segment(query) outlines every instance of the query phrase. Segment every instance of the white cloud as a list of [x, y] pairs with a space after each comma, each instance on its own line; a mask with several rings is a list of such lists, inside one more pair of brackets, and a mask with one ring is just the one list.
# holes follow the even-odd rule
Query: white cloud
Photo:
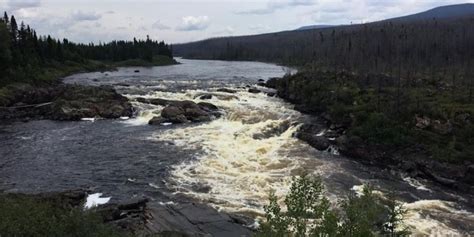
[[292, 7], [305, 6], [311, 6], [316, 4], [317, 2], [314, 0], [296, 0], [284, 1], [272, 0], [268, 2], [267, 3], [266, 7], [262, 8], [236, 12], [236, 14], [245, 15], [262, 15], [274, 13], [276, 10], [288, 8]]
[[176, 29], [179, 31], [192, 31], [205, 30], [209, 25], [210, 24], [208, 16], [187, 16], [182, 18], [181, 26], [180, 24]]
[[152, 29], [162, 30], [166, 30], [171, 29], [169, 26], [165, 25], [158, 20], [159, 21], [154, 22], [152, 25]]
[[222, 30], [214, 32], [213, 31], [213, 35], [218, 36], [226, 36], [233, 35], [235, 31], [234, 27], [228, 26], [226, 27]]
[[[163, 1], [139, 0], [139, 2], [147, 2], [147, 7], [143, 8], [136, 7], [138, 1], [120, 0], [115, 4], [109, 4], [110, 0], [99, 1], [95, 0], [68, 1], [52, 0], [0, 0], [0, 9], [7, 11], [8, 15], [15, 15], [17, 22], [23, 21], [31, 26], [41, 35], [50, 35], [59, 38], [67, 37], [72, 41], [85, 42], [102, 42], [115, 39], [131, 39], [135, 37], [142, 39], [149, 35], [155, 39], [164, 40], [171, 43], [185, 42], [218, 36], [233, 35], [243, 35], [273, 32], [295, 29], [307, 25], [332, 25], [368, 22], [424, 11], [437, 6], [470, 2], [474, 0], [425, 0], [421, 1], [413, 0], [233, 0], [211, 1], [198, 0], [194, 1]], [[246, 15], [234, 14], [239, 12]]]
[[72, 13], [71, 18], [74, 21], [95, 21], [100, 19], [101, 17], [102, 19], [102, 15], [95, 12], [90, 12], [76, 11]]
[[39, 7], [41, 4], [41, 0], [8, 0], [7, 3], [7, 9], [12, 10], [10, 11], [15, 11], [20, 9], [33, 8]]

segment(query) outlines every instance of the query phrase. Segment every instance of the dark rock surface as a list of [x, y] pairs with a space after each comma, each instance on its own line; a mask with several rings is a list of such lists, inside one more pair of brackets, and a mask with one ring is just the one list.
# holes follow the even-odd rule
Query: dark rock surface
[[150, 125], [156, 125], [164, 123], [172, 123], [176, 124], [192, 122], [203, 122], [210, 121], [215, 118], [221, 115], [219, 111], [218, 107], [210, 103], [205, 102], [201, 102], [197, 104], [191, 101], [168, 101], [160, 99], [155, 99], [155, 101], [147, 100], [151, 103], [155, 102], [161, 105], [166, 106], [161, 113], [161, 117], [155, 117], [151, 120], [149, 122]]
[[[252, 236], [253, 232], [249, 229], [243, 226], [242, 224], [242, 220], [237, 220], [229, 215], [218, 211], [203, 204], [191, 203], [163, 205], [158, 203], [150, 203], [147, 207], [147, 211], [149, 218], [146, 227], [149, 233], [161, 233], [165, 236], [227, 236], [231, 237]], [[243, 221], [248, 223], [248, 221]]]
[[221, 92], [234, 94], [238, 91], [230, 89], [226, 88], [220, 88], [215, 91], [220, 92]]
[[205, 94], [207, 95], [203, 95], [199, 97], [201, 100], [213, 99], [211, 98], [214, 97], [210, 94]]
[[275, 125], [270, 125], [264, 128], [261, 132], [253, 134], [253, 139], [261, 140], [280, 135], [289, 129], [290, 125], [290, 122], [288, 121], [283, 121], [285, 122]]
[[0, 107], [0, 119], [42, 119], [65, 120], [77, 120], [88, 117], [117, 118], [124, 116], [132, 117], [132, 107], [127, 98], [119, 94], [111, 87], [102, 86], [98, 87], [60, 84], [59, 85], [47, 87], [33, 87], [28, 85], [18, 86], [9, 90], [10, 94], [10, 98], [4, 98], [2, 103], [5, 107]]
[[[103, 221], [129, 233], [133, 233], [139, 236], [145, 235], [172, 236], [252, 236], [253, 232], [249, 228], [245, 227], [253, 223], [252, 219], [219, 212], [213, 208], [203, 204], [190, 202], [166, 204], [159, 202], [144, 198], [140, 199], [135, 199], [120, 203], [109, 203], [95, 207], [91, 210], [97, 213], [101, 216]], [[33, 194], [4, 194], [13, 197], [27, 196], [40, 201], [47, 201], [67, 211], [74, 208], [82, 209], [87, 197], [87, 191], [80, 189], [61, 192]]]
[[251, 93], [255, 93], [256, 94], [261, 92], [261, 90], [255, 88], [251, 88], [247, 90], [249, 91], [247, 92]]
[[227, 94], [219, 93], [199, 93], [194, 97], [195, 99], [198, 98], [202, 100], [210, 99], [215, 98], [219, 99], [220, 100], [236, 100], [240, 99], [235, 95], [232, 95], [232, 93], [225, 93]]
[[305, 124], [301, 127], [300, 128], [296, 134], [296, 137], [303, 141], [307, 142], [309, 145], [321, 151], [327, 150], [329, 148], [330, 144], [329, 139], [324, 136], [318, 134], [324, 129], [320, 126], [318, 126]]

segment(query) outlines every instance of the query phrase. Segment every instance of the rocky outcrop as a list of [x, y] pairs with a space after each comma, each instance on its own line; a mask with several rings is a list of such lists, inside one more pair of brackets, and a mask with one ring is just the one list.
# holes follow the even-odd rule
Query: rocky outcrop
[[220, 92], [221, 92], [234, 94], [238, 92], [235, 90], [230, 89], [226, 88], [220, 88], [215, 91]]
[[247, 90], [249, 91], [247, 92], [257, 94], [261, 92], [261, 90], [255, 88], [251, 88]]
[[330, 145], [329, 139], [324, 136], [321, 132], [324, 129], [320, 126], [319, 126], [305, 124], [305, 125], [301, 126], [297, 133], [296, 132], [296, 137], [303, 141], [307, 143], [311, 146], [318, 150], [323, 151], [328, 149]]
[[164, 103], [167, 107], [164, 108], [161, 113], [161, 116], [153, 118], [149, 123], [151, 125], [156, 125], [164, 123], [172, 123], [176, 124], [192, 122], [203, 122], [210, 121], [214, 118], [218, 117], [221, 115], [216, 106], [210, 103], [205, 102], [201, 102], [197, 104], [191, 101], [168, 101]]
[[236, 216], [232, 216], [218, 211], [205, 205], [196, 203], [186, 203], [180, 204], [162, 205], [155, 203], [150, 203], [147, 208], [147, 212], [150, 217], [148, 220], [146, 227], [148, 233], [159, 233], [163, 236], [228, 236], [230, 237], [253, 236], [254, 233], [243, 225], [249, 225], [253, 222], [247, 218], [240, 218]]
[[[254, 231], [244, 226], [248, 226], [253, 223], [253, 219], [235, 215], [226, 214], [204, 204], [197, 203], [183, 200], [175, 203], [165, 203], [157, 201], [151, 201], [146, 198], [139, 198], [117, 203], [109, 203], [95, 207], [90, 210], [96, 213], [101, 217], [103, 222], [116, 227], [116, 228], [134, 236], [197, 236], [252, 236]], [[66, 212], [76, 209], [82, 210], [88, 194], [87, 190], [72, 190], [70, 191], [47, 193], [43, 193], [31, 195], [23, 194], [0, 194], [1, 195], [7, 195], [11, 198], [29, 198], [34, 201], [48, 202], [54, 207], [60, 208]]]
[[[266, 86], [277, 90], [277, 95], [291, 103], [295, 104], [295, 110], [305, 113], [314, 115], [322, 120], [307, 123], [316, 127], [324, 126], [328, 131], [320, 137], [318, 131], [322, 130], [313, 131], [302, 128], [295, 136], [319, 150], [324, 150], [328, 145], [327, 137], [330, 144], [336, 145], [340, 154], [365, 164], [378, 166], [406, 173], [413, 177], [427, 179], [447, 187], [474, 194], [474, 187], [470, 179], [473, 165], [472, 161], [467, 160], [456, 163], [433, 158], [432, 152], [423, 144], [415, 144], [395, 146], [388, 143], [370, 143], [350, 131], [354, 126], [351, 114], [342, 114], [336, 119], [328, 115], [328, 110], [332, 110], [322, 103], [314, 103], [309, 97], [315, 94], [302, 93], [309, 82], [316, 80], [311, 76], [303, 74], [293, 77], [285, 77], [280, 79], [274, 78], [267, 80]], [[471, 126], [471, 115], [469, 111], [459, 111], [450, 119], [433, 118], [418, 114], [413, 117], [413, 129], [422, 130], [427, 134], [432, 134], [447, 139], [457, 130]]]
[[195, 95], [194, 99], [206, 100], [214, 98], [221, 100], [227, 100], [225, 101], [232, 100], [237, 100], [240, 98], [230, 93], [224, 93], [220, 92], [214, 93], [210, 92], [208, 93], [199, 93], [196, 95]]
[[9, 92], [11, 95], [9, 99], [3, 101], [4, 107], [0, 107], [0, 119], [42, 119], [65, 120], [79, 120], [86, 117], [117, 118], [124, 116], [132, 116], [132, 107], [126, 98], [115, 92], [114, 88], [105, 86], [99, 87], [72, 85], [61, 84], [54, 86], [37, 88], [27, 85], [10, 88]]
[[212, 99], [213, 96], [210, 94], [206, 94], [201, 96], [200, 95], [199, 99], [204, 100]]

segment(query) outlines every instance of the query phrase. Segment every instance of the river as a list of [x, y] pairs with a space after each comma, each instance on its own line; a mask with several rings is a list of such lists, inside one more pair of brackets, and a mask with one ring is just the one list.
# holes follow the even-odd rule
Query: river
[[[326, 186], [326, 194], [332, 201], [336, 201], [352, 192], [360, 190], [363, 184], [370, 183], [381, 194], [392, 192], [408, 211], [405, 221], [415, 235], [461, 236], [474, 234], [473, 200], [423, 180], [417, 180], [406, 177], [402, 174], [379, 168], [365, 166], [338, 154], [336, 149], [322, 152], [314, 149], [292, 136], [300, 124], [314, 119], [294, 110], [292, 105], [276, 97], [270, 97], [263, 93], [255, 94], [247, 92], [246, 85], [254, 85], [260, 79], [282, 76], [292, 70], [276, 65], [254, 62], [234, 62], [178, 59], [180, 65], [146, 68], [121, 68], [116, 71], [77, 74], [64, 79], [64, 83], [75, 83], [91, 85], [112, 85], [121, 93], [132, 100], [137, 97], [200, 101], [199, 95], [213, 93], [212, 99], [206, 101], [216, 105], [224, 111], [223, 117], [207, 123], [163, 126], [151, 126], [146, 123], [155, 115], [159, 114], [164, 107], [133, 102], [137, 117], [117, 120], [86, 119], [78, 122], [35, 121], [0, 125], [0, 191], [33, 193], [83, 188], [109, 196], [116, 201], [145, 196], [157, 201], [173, 201], [177, 196], [197, 199], [219, 210], [254, 217], [261, 216], [270, 190], [275, 190], [277, 195], [282, 196], [288, 191], [291, 177], [307, 173], [321, 176]], [[236, 89], [237, 93], [231, 96], [214, 91], [223, 87]]]

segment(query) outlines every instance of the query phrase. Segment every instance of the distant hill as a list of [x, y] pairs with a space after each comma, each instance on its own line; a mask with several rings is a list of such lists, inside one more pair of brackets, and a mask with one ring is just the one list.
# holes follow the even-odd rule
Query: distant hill
[[437, 7], [430, 10], [415, 14], [395, 18], [384, 20], [387, 21], [399, 21], [397, 22], [405, 21], [403, 22], [418, 20], [431, 20], [435, 18], [438, 19], [444, 19], [458, 17], [474, 16], [474, 3], [468, 3], [464, 4], [452, 5]]
[[[474, 3], [466, 3], [464, 4], [450, 5], [437, 7], [426, 11], [414, 14], [383, 20], [381, 21], [389, 21], [406, 22], [416, 20], [422, 20], [443, 19], [457, 17], [474, 16]], [[303, 26], [295, 30], [309, 30], [329, 28], [333, 27], [337, 27], [337, 25], [310, 25], [306, 26]]]
[[326, 28], [333, 27], [333, 25], [310, 25], [308, 26], [304, 26], [297, 29], [295, 30], [306, 30], [321, 29]]
[[[403, 56], [407, 61], [408, 53], [411, 61], [416, 62], [416, 67], [424, 69], [428, 67], [432, 68], [435, 63], [440, 66], [446, 61], [445, 52], [457, 52], [454, 58], [449, 58], [449, 63], [461, 65], [459, 61], [463, 58], [474, 58], [468, 51], [474, 48], [474, 4], [462, 4], [439, 7], [417, 14], [364, 24], [358, 24], [333, 26], [323, 25], [301, 27], [306, 30], [296, 30], [245, 36], [221, 37], [183, 44], [173, 45], [173, 53], [186, 58], [205, 59], [236, 60], [253, 60], [298, 65], [303, 65], [318, 59], [320, 64], [326, 64], [333, 68], [336, 63], [342, 63], [341, 67], [356, 67], [367, 68], [382, 67], [386, 68], [394, 66], [394, 58]], [[401, 51], [401, 48], [407, 48], [412, 50]], [[447, 38], [457, 34], [458, 37]], [[403, 41], [403, 45], [397, 43]], [[411, 54], [416, 50], [417, 54]], [[442, 48], [437, 46], [443, 44]]]

